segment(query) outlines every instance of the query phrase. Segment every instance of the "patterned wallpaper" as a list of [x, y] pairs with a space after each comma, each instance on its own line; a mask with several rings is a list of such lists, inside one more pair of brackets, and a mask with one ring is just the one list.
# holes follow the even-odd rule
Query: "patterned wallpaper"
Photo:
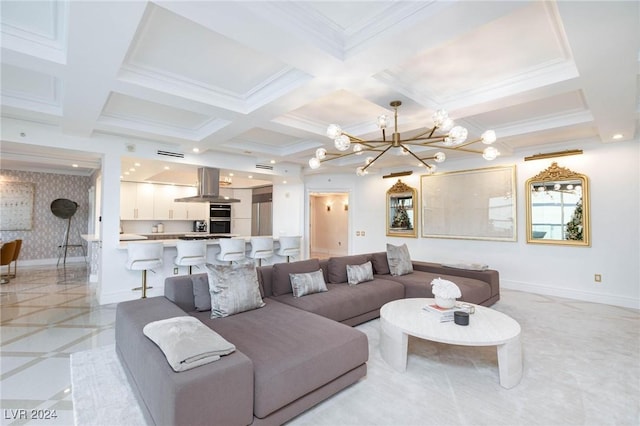
[[[89, 209], [89, 189], [92, 183], [91, 177], [8, 170], [1, 170], [0, 175], [0, 181], [31, 182], [35, 184], [35, 193], [32, 229], [28, 231], [0, 231], [0, 237], [3, 242], [21, 238], [23, 242], [19, 260], [50, 259], [58, 259], [58, 248], [63, 242], [68, 220], [61, 219], [53, 215], [50, 208], [51, 202], [59, 198], [64, 198], [74, 201], [80, 205], [71, 220], [71, 227], [69, 237], [69, 244], [80, 244], [82, 241], [79, 235], [87, 233]], [[78, 248], [68, 248], [67, 258], [82, 256], [82, 251]]]

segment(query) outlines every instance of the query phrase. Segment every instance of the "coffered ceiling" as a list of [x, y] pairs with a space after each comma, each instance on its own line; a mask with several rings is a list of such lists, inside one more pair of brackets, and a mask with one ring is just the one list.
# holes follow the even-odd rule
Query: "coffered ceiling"
[[[637, 1], [552, 2], [414, 1], [303, 1], [281, 2], [259, 1], [141, 1], [2, 2], [2, 118], [47, 124], [75, 136], [116, 135], [158, 145], [160, 149], [184, 153], [199, 147], [201, 153], [221, 151], [254, 157], [257, 164], [271, 160], [301, 164], [308, 170], [307, 161], [319, 146], [331, 149], [332, 141], [324, 135], [328, 123], [339, 123], [347, 132], [367, 139], [379, 136], [374, 118], [383, 113], [392, 114], [388, 102], [400, 99], [399, 132], [416, 133], [432, 125], [431, 114], [442, 107], [476, 139], [485, 129], [494, 129], [498, 137], [497, 147], [504, 155], [535, 147], [546, 149], [572, 141], [610, 143], [618, 133], [621, 141], [637, 138], [639, 99], [640, 12]], [[362, 158], [352, 156], [320, 169], [352, 171]], [[3, 144], [3, 167], [9, 167], [15, 150], [25, 157], [30, 156], [15, 144]], [[391, 154], [380, 160], [380, 166], [390, 166], [407, 160]], [[95, 161], [96, 155], [87, 154], [87, 161]], [[33, 162], [43, 155], [33, 152]]]

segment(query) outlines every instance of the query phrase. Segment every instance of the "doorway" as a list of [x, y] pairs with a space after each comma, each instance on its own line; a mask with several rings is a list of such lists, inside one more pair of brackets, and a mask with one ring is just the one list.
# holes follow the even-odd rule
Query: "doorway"
[[343, 256], [348, 254], [349, 240], [349, 194], [345, 192], [333, 192], [329, 193], [310, 193], [310, 204], [309, 227], [310, 257], [323, 259], [335, 256]]

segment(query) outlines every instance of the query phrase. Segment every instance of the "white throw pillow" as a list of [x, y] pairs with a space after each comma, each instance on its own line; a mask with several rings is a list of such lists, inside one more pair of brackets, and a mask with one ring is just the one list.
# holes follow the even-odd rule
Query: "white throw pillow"
[[317, 271], [305, 273], [289, 274], [294, 298], [295, 297], [301, 297], [310, 294], [328, 291], [322, 270], [321, 269]]
[[211, 298], [211, 318], [223, 317], [250, 310], [263, 307], [265, 304], [262, 299], [260, 293], [256, 269], [253, 264], [239, 265], [222, 265], [206, 264]]
[[373, 280], [373, 269], [371, 261], [365, 263], [360, 265], [348, 265], [346, 266], [348, 281], [348, 283], [351, 287], [360, 283]]
[[404, 275], [412, 273], [413, 269], [410, 255], [406, 244], [399, 246], [395, 246], [391, 244], [387, 244], [387, 256], [390, 272], [391, 275], [396, 276]]

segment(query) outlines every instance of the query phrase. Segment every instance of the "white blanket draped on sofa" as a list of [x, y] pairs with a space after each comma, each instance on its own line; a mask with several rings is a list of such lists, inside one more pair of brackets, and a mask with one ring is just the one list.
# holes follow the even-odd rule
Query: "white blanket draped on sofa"
[[235, 351], [235, 346], [194, 317], [186, 316], [181, 316], [149, 323], [143, 329], [144, 334], [160, 347], [172, 369], [177, 372], [183, 371], [218, 360], [222, 356]]

